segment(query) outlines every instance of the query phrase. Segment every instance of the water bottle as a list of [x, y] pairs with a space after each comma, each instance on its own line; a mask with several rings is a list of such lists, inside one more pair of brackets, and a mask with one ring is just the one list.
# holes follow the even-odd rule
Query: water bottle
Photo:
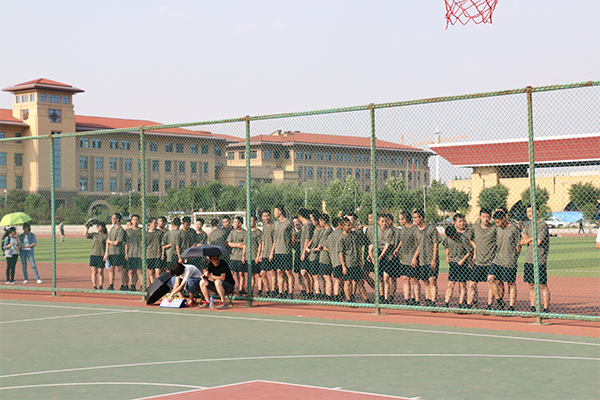
[[108, 258], [105, 262], [105, 267], [106, 269], [110, 269], [110, 264]]
[[213, 309], [214, 306], [214, 302], [213, 295], [210, 295], [209, 304], [209, 308], [212, 309]]

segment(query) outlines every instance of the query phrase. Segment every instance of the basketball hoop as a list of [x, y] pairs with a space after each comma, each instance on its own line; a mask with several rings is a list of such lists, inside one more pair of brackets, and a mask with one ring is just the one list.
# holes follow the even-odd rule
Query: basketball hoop
[[445, 0], [446, 6], [446, 30], [449, 24], [454, 25], [457, 21], [464, 25], [471, 21], [475, 22], [476, 24], [485, 23], [492, 23], [492, 16], [498, 0]]

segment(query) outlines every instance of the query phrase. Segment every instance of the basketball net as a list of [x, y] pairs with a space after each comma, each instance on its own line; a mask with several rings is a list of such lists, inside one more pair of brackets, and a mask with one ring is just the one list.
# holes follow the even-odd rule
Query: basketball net
[[446, 30], [448, 27], [448, 23], [454, 25], [457, 21], [464, 25], [465, 25], [471, 20], [477, 24], [484, 23], [492, 23], [492, 16], [498, 0], [445, 0], [446, 6]]

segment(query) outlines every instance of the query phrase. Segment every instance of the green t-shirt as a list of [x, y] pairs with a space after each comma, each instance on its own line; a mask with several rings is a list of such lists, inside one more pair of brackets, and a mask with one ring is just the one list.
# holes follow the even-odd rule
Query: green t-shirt
[[197, 232], [197, 239], [196, 237], [197, 244], [201, 245], [202, 244], [206, 244], [208, 235], [202, 230], [199, 232]]
[[342, 233], [338, 248], [338, 258], [340, 253], [342, 254], [346, 268], [360, 267], [359, 255], [358, 250], [358, 246], [356, 240], [356, 236], [351, 233], [348, 235]]
[[160, 259], [162, 252], [162, 240], [164, 235], [163, 231], [157, 229], [152, 232], [146, 231], [146, 259]]
[[181, 229], [178, 234], [176, 243], [179, 247], [180, 255], [186, 250], [194, 246], [197, 242], [197, 234], [195, 230], [191, 229], [185, 230]]
[[300, 249], [300, 254], [302, 254], [306, 241], [311, 239], [313, 235], [315, 228], [311, 221], [307, 221], [306, 223], [302, 225], [300, 237], [300, 243], [299, 241], [300, 246], [299, 251]]
[[496, 238], [497, 228], [494, 224], [486, 228], [482, 228], [480, 223], [474, 225], [466, 231], [465, 236], [470, 240], [475, 243], [475, 264], [479, 266], [487, 266], [491, 265], [494, 259], [496, 251]]
[[108, 248], [108, 255], [125, 255], [125, 244], [126, 236], [125, 231], [122, 226], [117, 227], [112, 227], [108, 235], [108, 240], [113, 241], [119, 241], [118, 245], [110, 244]]
[[340, 241], [343, 235], [343, 229], [336, 229], [330, 234], [326, 242], [326, 246], [328, 250], [329, 255], [332, 267], [337, 267], [341, 265], [339, 254], [339, 249], [338, 249]]
[[439, 258], [437, 253], [434, 253], [434, 244], [441, 242], [441, 238], [435, 226], [428, 224], [422, 229], [417, 229], [416, 233], [418, 246], [420, 250], [419, 257], [419, 265], [430, 266], [435, 258], [436, 265], [439, 266]]
[[[230, 231], [227, 242], [236, 243], [245, 243], [247, 231], [243, 229], [239, 231], [235, 230]], [[231, 251], [230, 260], [237, 260], [242, 261], [243, 249], [241, 248], [235, 247], [231, 247]]]
[[322, 247], [322, 249], [319, 253], [319, 262], [322, 264], [331, 265], [331, 261], [329, 252], [324, 250], [327, 246], [326, 244], [329, 237], [333, 231], [331, 227], [326, 229], [322, 229], [322, 234], [321, 232], [319, 243], [318, 245]]
[[208, 234], [208, 244], [214, 245], [217, 246], [227, 247], [228, 248], [227, 244], [227, 240], [226, 231], [222, 229], [215, 229]]
[[413, 258], [418, 246], [417, 241], [416, 230], [419, 230], [414, 224], [408, 228], [405, 227], [401, 228], [399, 235], [399, 241], [401, 242], [401, 246], [400, 251], [401, 251], [400, 260], [401, 264], [406, 265], [411, 265]]
[[276, 221], [274, 225], [274, 239], [275, 245], [274, 254], [291, 254], [292, 246], [292, 238], [293, 224], [288, 218], [283, 221]]
[[172, 256], [175, 251], [176, 244], [177, 242], [177, 238], [179, 234], [180, 229], [174, 229], [176, 230], [171, 230], [167, 232], [163, 235], [163, 246], [170, 245], [172, 246], [165, 250], [165, 260], [169, 262], [172, 260]]
[[263, 228], [262, 235], [263, 250], [262, 248], [262, 258], [268, 259], [270, 255], [273, 246], [274, 236], [274, 225], [273, 224], [269, 225], [265, 225]]
[[494, 264], [507, 268], [517, 268], [517, 262], [519, 254], [517, 250], [520, 245], [521, 234], [518, 228], [513, 223], [506, 228], [497, 227], [496, 240], [497, 248], [495, 257], [493, 261]]
[[125, 231], [127, 236], [127, 256], [130, 258], [142, 258], [142, 229], [135, 229], [131, 228]]
[[[538, 240], [541, 240], [541, 243], [538, 247], [539, 265], [546, 265], [549, 251], [550, 244], [549, 237], [549, 229], [547, 224], [543, 221], [537, 220], [537, 230]], [[527, 250], [525, 256], [525, 263], [533, 264], [533, 243], [527, 246]], [[532, 238], [533, 236], [533, 225], [531, 222], [524, 226], [524, 232], [527, 237]]]
[[109, 236], [105, 233], [99, 233], [96, 232], [92, 233], [87, 233], [86, 238], [92, 240], [92, 245], [90, 255], [95, 256], [102, 256], [105, 254], [106, 246], [106, 241]]
[[450, 237], [446, 236], [443, 242], [444, 247], [448, 250], [448, 257], [450, 262], [459, 262], [464, 258], [467, 253], [472, 253], [473, 249], [472, 245], [464, 233], [458, 232], [456, 237]]
[[[325, 229], [314, 229], [310, 244], [309, 245], [309, 249], [316, 249], [319, 245], [320, 238], [324, 230]], [[310, 253], [309, 254], [308, 260], [312, 262], [320, 260], [319, 259], [319, 253], [318, 251], [314, 251]]]
[[[256, 258], [258, 253], [259, 247], [262, 241], [263, 233], [260, 229], [254, 229], [256, 230], [251, 230], [251, 251], [252, 253], [250, 258], [253, 262]], [[244, 238], [244, 242], [246, 246], [246, 251], [248, 251], [247, 238], [247, 233]]]

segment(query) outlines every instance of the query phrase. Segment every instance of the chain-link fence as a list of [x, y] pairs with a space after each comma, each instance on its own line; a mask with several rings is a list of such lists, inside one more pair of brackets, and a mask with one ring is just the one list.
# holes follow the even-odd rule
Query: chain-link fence
[[31, 217], [31, 233], [7, 234], [3, 242], [21, 247], [7, 258], [7, 289], [139, 294], [178, 260], [206, 269], [208, 261], [201, 257], [182, 258], [185, 249], [205, 243], [227, 246], [232, 253], [225, 257], [231, 270], [235, 295], [251, 303], [255, 300], [375, 308], [386, 308], [599, 320], [600, 244], [596, 239], [600, 205], [600, 81], [535, 88], [327, 110], [179, 124], [103, 130], [97, 120], [78, 124], [75, 132], [54, 132], [50, 135], [1, 139], [0, 169], [6, 189], [1, 214], [23, 211]]

